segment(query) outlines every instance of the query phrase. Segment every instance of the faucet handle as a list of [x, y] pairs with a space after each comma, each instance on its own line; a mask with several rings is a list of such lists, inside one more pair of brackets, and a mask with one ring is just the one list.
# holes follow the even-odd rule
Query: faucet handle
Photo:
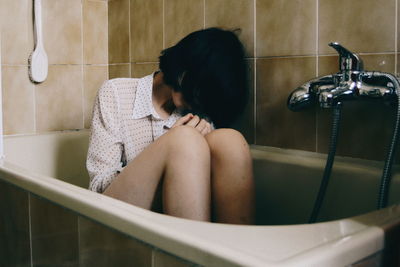
[[363, 63], [362, 59], [357, 55], [353, 53], [338, 43], [336, 42], [329, 43], [329, 45], [337, 51], [339, 55], [339, 67], [340, 71], [360, 71], [364, 70]]

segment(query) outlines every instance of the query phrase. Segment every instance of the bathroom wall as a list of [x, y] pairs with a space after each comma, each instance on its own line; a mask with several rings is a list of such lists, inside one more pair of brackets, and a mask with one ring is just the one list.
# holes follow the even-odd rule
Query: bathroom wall
[[49, 72], [47, 80], [40, 84], [34, 84], [29, 80], [28, 71], [28, 58], [34, 47], [32, 15], [32, 0], [0, 0], [0, 17], [2, 40], [2, 68], [4, 127], [5, 134], [8, 135], [88, 128], [94, 96], [101, 83], [108, 78], [108, 17], [106, 0], [42, 0], [44, 44], [49, 60]]
[[[367, 70], [379, 70], [393, 73], [397, 73], [398, 0], [207, 0], [109, 0], [109, 47], [110, 77], [139, 77], [157, 69], [157, 63], [160, 50], [170, 46], [191, 31], [207, 27], [218, 26], [230, 29], [242, 28], [240, 37], [246, 47], [247, 59], [252, 76], [251, 81], [253, 98], [246, 113], [237, 126], [245, 135], [250, 143], [286, 148], [298, 149], [326, 153], [330, 134], [331, 110], [323, 110], [317, 107], [308, 111], [296, 113], [289, 111], [286, 107], [286, 99], [291, 91], [309, 79], [338, 71], [336, 52], [327, 45], [331, 41], [339, 42], [351, 50], [360, 54]], [[347, 156], [380, 160], [384, 158], [392, 131], [394, 108], [379, 102], [375, 103], [345, 102], [343, 110], [343, 117], [337, 154]]]
[[[298, 149], [326, 153], [328, 145], [331, 117], [331, 111], [318, 108], [303, 112], [293, 113], [286, 108], [286, 98], [294, 88], [311, 78], [337, 71], [337, 58], [334, 50], [326, 45], [331, 41], [338, 41], [351, 50], [360, 54], [364, 60], [366, 69], [397, 73], [398, 51], [398, 0], [233, 0], [43, 0], [45, 45], [50, 63], [48, 80], [41, 84], [34, 84], [29, 81], [27, 60], [33, 48], [32, 19], [32, 0], [0, 0], [0, 17], [2, 37], [2, 51], [4, 130], [7, 135], [88, 128], [94, 98], [97, 90], [105, 79], [117, 77], [140, 77], [157, 69], [159, 52], [192, 31], [206, 27], [217, 26], [232, 29], [241, 28], [240, 37], [246, 47], [252, 97], [248, 107], [236, 127], [242, 131], [250, 143], [286, 148]], [[392, 131], [394, 108], [381, 103], [345, 102], [338, 151], [338, 155], [383, 160]]]
[[[317, 0], [292, 1], [288, 0], [256, 0], [256, 128], [255, 132], [257, 144], [322, 152], [327, 152], [331, 125], [331, 110], [324, 110], [317, 107], [311, 111], [295, 113], [288, 110], [285, 105], [288, 94], [295, 88], [311, 78], [337, 72], [338, 66], [336, 52], [326, 44], [335, 40], [353, 51], [360, 54], [367, 70], [379, 70], [393, 73], [397, 72], [397, 31], [398, 0]], [[372, 159], [384, 159], [392, 130], [394, 109], [381, 103], [344, 102], [342, 126], [340, 131], [337, 155]]]
[[[216, 26], [223, 26], [234, 29], [239, 27], [242, 29], [241, 38], [246, 46], [248, 67], [251, 73], [249, 83], [254, 93], [254, 84], [253, 73], [255, 60], [254, 59], [254, 0], [248, 0], [218, 1], [190, 0], [109, 0], [109, 49], [110, 77], [141, 77], [158, 69], [158, 58], [161, 50], [173, 45], [183, 37], [193, 31], [207, 27]], [[250, 103], [240, 122], [235, 126], [243, 132], [250, 143], [254, 143], [254, 107], [253, 103], [254, 97], [252, 92]]]

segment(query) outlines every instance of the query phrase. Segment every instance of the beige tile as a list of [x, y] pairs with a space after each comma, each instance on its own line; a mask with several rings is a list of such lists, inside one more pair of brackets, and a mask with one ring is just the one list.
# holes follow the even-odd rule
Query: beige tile
[[128, 77], [132, 76], [130, 75], [131, 69], [130, 71], [131, 65], [130, 63], [125, 63], [127, 64], [123, 64], [109, 65], [109, 79], [118, 78]]
[[[389, 145], [393, 131], [395, 108], [385, 105], [381, 102], [352, 101], [343, 103], [339, 132], [339, 138], [337, 146], [336, 155], [375, 160], [382, 160], [386, 158], [387, 148]], [[317, 117], [317, 133], [318, 139], [317, 152], [324, 153], [328, 153], [329, 142], [332, 124], [332, 109], [319, 109]]]
[[[386, 156], [386, 150], [391, 139], [393, 128], [395, 110], [394, 106], [386, 105], [381, 101], [367, 101], [361, 100], [349, 101], [343, 102], [342, 115], [337, 151], [337, 155], [376, 160], [383, 160]], [[329, 144], [332, 120], [332, 111], [319, 108], [317, 114], [317, 146], [318, 152], [327, 153]], [[381, 54], [377, 55], [361, 55], [366, 69], [387, 72], [393, 72], [394, 69], [395, 55], [390, 55]], [[319, 69], [320, 75], [325, 75], [337, 72], [338, 69], [337, 56], [325, 56], [319, 58]]]
[[32, 20], [32, 1], [0, 0], [0, 17], [1, 35], [2, 43], [1, 41], [2, 63], [5, 64], [27, 64], [29, 56], [33, 49], [34, 43], [33, 45]]
[[249, 144], [254, 144], [254, 135], [255, 129], [254, 122], [255, 124], [254, 103], [255, 90], [254, 81], [254, 69], [255, 59], [247, 59], [248, 69], [248, 78], [249, 94], [249, 98], [248, 103], [242, 115], [238, 119], [233, 126], [233, 128], [241, 132], [246, 139]]
[[0, 257], [0, 266], [30, 266], [30, 250], [29, 227], [29, 214], [28, 193], [12, 185], [2, 181], [0, 181]]
[[237, 0], [233, 1], [229, 0], [205, 0], [205, 23], [206, 27], [220, 27], [233, 30], [239, 28], [241, 29], [239, 37], [245, 48], [247, 56], [254, 57], [254, 0]]
[[397, 53], [396, 55], [397, 59], [396, 70], [395, 74], [398, 79], [400, 76], [400, 53]]
[[56, 204], [51, 203], [49, 200], [39, 197], [40, 196], [31, 195], [30, 198], [31, 220], [31, 224], [32, 238], [35, 238], [43, 236], [53, 235], [65, 233], [73, 233], [77, 234], [78, 228], [78, 218], [76, 214]]
[[108, 76], [108, 66], [84, 66], [84, 116], [85, 128], [90, 128], [90, 125], [92, 117], [92, 111], [95, 99], [97, 92], [103, 83], [107, 80]]
[[180, 40], [187, 35], [192, 32], [203, 28], [204, 24], [204, 0], [164, 0], [165, 12], [165, 47], [170, 47], [176, 44]]
[[73, 129], [79, 129], [83, 128], [83, 118], [82, 85], [82, 70], [81, 66], [65, 65], [53, 65], [49, 67], [49, 72], [47, 80], [43, 83], [36, 86], [36, 115], [37, 131], [49, 131]]
[[[378, 0], [352, 0], [354, 1], [342, 0], [335, 1], [327, 0], [319, 0], [319, 53], [335, 53], [328, 45], [329, 42], [337, 41], [353, 52], [395, 52], [395, 23], [396, 19], [395, 15], [396, 0], [376, 1]], [[356, 16], [354, 14], [361, 14]]]
[[146, 245], [128, 237], [123, 234], [80, 216], [79, 220], [80, 238], [80, 266], [84, 267], [87, 266], [100, 266], [117, 266], [121, 267], [126, 266], [151, 266], [152, 262], [152, 248]]
[[32, 248], [32, 260], [34, 266], [58, 266], [62, 265], [73, 266], [77, 266], [79, 261], [78, 244], [78, 218], [77, 214], [71, 212], [60, 206], [51, 203], [44, 199], [31, 195], [30, 200]]
[[109, 63], [129, 63], [129, 53], [130, 46], [129, 41], [129, 8], [130, 4], [129, 0], [121, 0], [117, 1], [112, 1], [108, 3], [108, 34], [109, 56]]
[[315, 73], [316, 57], [297, 57], [295, 58], [287, 58], [257, 59], [257, 74], [256, 79], [257, 93], [256, 144], [287, 148], [315, 151], [316, 140], [315, 129], [315, 109], [299, 112], [293, 112], [288, 109], [286, 105], [287, 99], [289, 95], [294, 89], [308, 80], [315, 77]]
[[164, 251], [158, 250], [153, 250], [153, 254], [154, 260], [153, 267], [185, 267], [194, 266], [194, 264], [190, 262], [186, 261], [182, 259], [166, 253]]
[[388, 72], [394, 74], [395, 72], [395, 55], [393, 54], [379, 54], [375, 55], [362, 55], [360, 56], [364, 62], [364, 66], [365, 70], [377, 71]]
[[131, 67], [132, 73], [131, 77], [136, 78], [138, 78], [143, 77], [152, 73], [158, 70], [159, 68], [159, 63], [142, 63], [138, 64], [132, 64]]
[[82, 7], [81, 0], [42, 0], [43, 14], [43, 25], [44, 45], [46, 49], [49, 61], [49, 64], [82, 64]]
[[131, 62], [151, 62], [158, 61], [158, 58], [163, 47], [163, 0], [154, 0], [150, 1], [146, 0], [131, 0], [130, 10], [131, 26], [131, 38], [130, 42], [131, 58]]
[[83, 3], [83, 32], [84, 64], [108, 64], [108, 12], [107, 3], [104, 1], [100, 2], [96, 2], [85, 0]]
[[34, 92], [34, 86], [29, 79], [27, 66], [3, 66], [2, 70], [3, 88], [3, 116], [4, 134], [11, 134], [32, 133], [35, 129], [34, 120], [35, 122]]
[[272, 56], [303, 55], [316, 55], [316, 0], [310, 0], [297, 1], [287, 0], [258, 0], [256, 3], [256, 31], [257, 29], [256, 37], [257, 57]]

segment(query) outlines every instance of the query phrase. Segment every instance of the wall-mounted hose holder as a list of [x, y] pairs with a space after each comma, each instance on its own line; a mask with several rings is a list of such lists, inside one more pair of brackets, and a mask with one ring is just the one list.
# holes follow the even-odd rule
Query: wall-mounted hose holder
[[48, 73], [48, 58], [46, 52], [44, 48], [43, 40], [42, 23], [42, 7], [41, 0], [34, 0], [34, 27], [35, 47], [32, 53], [29, 58], [29, 76], [32, 82], [40, 83], [46, 80]]

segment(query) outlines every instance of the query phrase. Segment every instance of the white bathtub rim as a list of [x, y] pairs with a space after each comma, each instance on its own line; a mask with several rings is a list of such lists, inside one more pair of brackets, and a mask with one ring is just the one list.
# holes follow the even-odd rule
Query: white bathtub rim
[[[216, 266], [229, 262], [234, 265], [234, 261], [230, 261], [230, 257], [224, 258], [218, 256], [210, 262], [201, 262], [201, 259], [189, 257], [188, 251], [177, 250], [173, 249], [175, 245], [183, 244], [185, 249], [188, 241], [195, 246], [195, 250], [207, 252], [212, 249], [216, 249], [220, 254], [224, 254], [225, 248], [214, 248], [208, 244], [204, 245], [198, 240], [179, 232], [181, 238], [178, 238], [167, 228], [146, 218], [150, 211], [139, 208], [108, 197], [73, 185], [53, 178], [35, 174], [25, 174], [26, 170], [5, 162], [0, 169], [0, 174], [9, 174], [19, 179], [16, 181], [7, 177], [1, 177], [6, 181], [34, 194], [67, 208], [79, 214], [115, 229], [123, 233], [171, 253], [204, 264], [210, 264]], [[167, 246], [159, 242], [159, 235], [175, 243]], [[251, 262], [255, 263], [252, 257], [246, 261], [247, 255], [239, 255], [238, 261]], [[133, 232], [129, 226], [140, 228]], [[140, 215], [140, 220], [136, 220], [132, 221], [132, 217], [136, 218]], [[76, 194], [83, 196], [77, 199]], [[232, 255], [232, 251], [228, 251], [228, 255]], [[181, 243], [182, 238], [187, 242]], [[156, 214], [160, 216], [166, 216], [161, 214]], [[152, 234], [156, 238], [151, 238]], [[115, 209], [106, 209], [111, 207]], [[209, 254], [213, 254], [211, 250]]]
[[[60, 199], [64, 198], [64, 202], [60, 204], [81, 214], [91, 209], [90, 217], [129, 235], [133, 233], [145, 242], [182, 257], [204, 265], [216, 266], [236, 264], [241, 265], [264, 266], [268, 263], [272, 266], [285, 266], [295, 259], [298, 265], [302, 253], [313, 253], [314, 249], [321, 250], [317, 247], [321, 245], [321, 242], [312, 247], [278, 260], [266, 259], [264, 255], [259, 255], [251, 253], [243, 253], [243, 250], [225, 246], [199, 238], [166, 226], [158, 221], [168, 221], [179, 224], [184, 223], [198, 227], [202, 225], [211, 225], [215, 228], [221, 226], [231, 228], [233, 233], [242, 229], [250, 229], [254, 231], [258, 229], [288, 229], [295, 226], [244, 226], [222, 225], [190, 221], [147, 211], [119, 201], [58, 180], [53, 178], [30, 173], [26, 170], [5, 161], [0, 169], [0, 173], [9, 174], [19, 179], [17, 180], [5, 176], [5, 180], [35, 194], [40, 195], [59, 204]], [[370, 232], [375, 236], [378, 227], [360, 224], [356, 226], [353, 232], [343, 236], [338, 236], [335, 240], [330, 240], [324, 243], [336, 242], [350, 235], [356, 238], [358, 232]], [[198, 257], [202, 252], [206, 252], [210, 257]], [[162, 236], [168, 244], [161, 242], [157, 236]], [[376, 247], [376, 252], [383, 249], [383, 244]], [[383, 238], [383, 230], [379, 228], [381, 238]], [[107, 207], [113, 206], [110, 215]], [[327, 222], [316, 225], [330, 224], [336, 222]], [[308, 229], [312, 225], [302, 225]], [[397, 217], [397, 221], [400, 208], [397, 208]], [[136, 231], [132, 231], [132, 227], [137, 227]], [[377, 222], [378, 226], [383, 222]], [[76, 195], [80, 196], [77, 201]], [[352, 219], [339, 220], [348, 221]], [[111, 215], [114, 219], [110, 220]]]

